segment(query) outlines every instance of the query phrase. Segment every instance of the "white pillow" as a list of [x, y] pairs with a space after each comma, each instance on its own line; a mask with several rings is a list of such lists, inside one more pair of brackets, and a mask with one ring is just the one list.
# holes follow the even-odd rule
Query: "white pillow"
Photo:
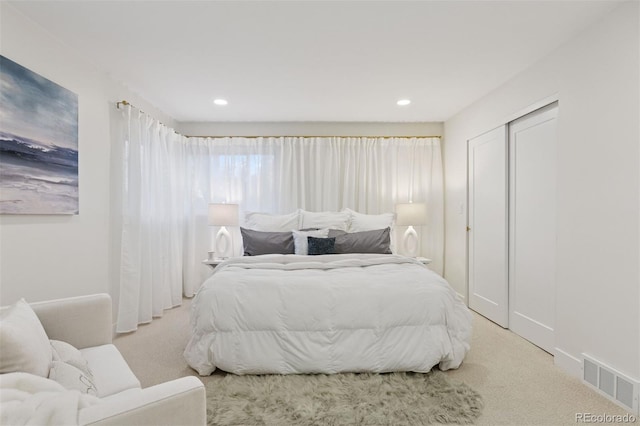
[[77, 390], [84, 394], [87, 394], [97, 396], [97, 390], [93, 378], [86, 375], [83, 371], [68, 363], [61, 361], [53, 361], [50, 370], [49, 379], [54, 380], [65, 388], [71, 390]]
[[311, 212], [303, 210], [301, 212], [301, 220], [300, 229], [319, 228], [335, 229], [347, 231], [349, 229], [350, 215], [347, 211], [337, 212]]
[[350, 225], [349, 232], [359, 232], [389, 228], [393, 228], [395, 216], [394, 213], [372, 214], [362, 214], [348, 208], [344, 210], [350, 214]]
[[87, 361], [79, 350], [70, 344], [62, 341], [54, 340], [49, 340], [52, 347], [53, 362], [60, 361], [73, 366], [82, 371], [86, 375], [93, 380], [93, 374], [89, 366]]
[[299, 210], [297, 210], [292, 213], [284, 215], [278, 215], [256, 212], [249, 212], [245, 213], [245, 228], [259, 231], [274, 232], [285, 232], [294, 229], [299, 229]]
[[308, 255], [308, 241], [307, 237], [312, 236], [310, 237], [324, 238], [328, 237], [329, 229], [319, 229], [321, 230], [309, 231], [292, 231], [293, 236], [294, 240], [294, 249], [296, 255]]
[[12, 306], [0, 314], [0, 373], [23, 372], [45, 377], [49, 377], [49, 371], [52, 360], [52, 349], [47, 335], [39, 319], [31, 307], [25, 300], [21, 299]]

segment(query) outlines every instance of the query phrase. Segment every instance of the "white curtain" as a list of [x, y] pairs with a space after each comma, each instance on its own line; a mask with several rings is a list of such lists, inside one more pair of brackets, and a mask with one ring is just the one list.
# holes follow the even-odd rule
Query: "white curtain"
[[[264, 138], [190, 138], [187, 159], [191, 196], [187, 219], [185, 295], [193, 294], [210, 272], [201, 262], [211, 245], [211, 231], [206, 224], [207, 206], [210, 202], [238, 203], [242, 211], [256, 211], [278, 213], [288, 213], [298, 208], [314, 211], [338, 211], [347, 207], [362, 213], [375, 214], [393, 211], [397, 202], [426, 202], [428, 210], [428, 225], [416, 228], [421, 236], [421, 255], [432, 259], [431, 269], [442, 274], [444, 241], [444, 214], [442, 158], [439, 138], [390, 138], [344, 137], [310, 138], [292, 137]], [[241, 240], [237, 228], [234, 233], [235, 253], [242, 254]], [[406, 228], [397, 229], [399, 236]]]
[[123, 162], [122, 191], [122, 223], [120, 261], [120, 285], [116, 332], [127, 332], [137, 329], [137, 324], [150, 322], [153, 317], [161, 316], [164, 310], [181, 304], [183, 291], [183, 260], [185, 217], [184, 213], [185, 199], [185, 149], [184, 138], [151, 117], [128, 106], [124, 106], [121, 137], [125, 140], [119, 142]]
[[[442, 162], [439, 138], [304, 138], [300, 137], [260, 138], [186, 138], [139, 111], [126, 106], [121, 117], [121, 136], [116, 144], [122, 150], [115, 155], [122, 158], [122, 225], [120, 255], [120, 289], [118, 297], [117, 332], [129, 332], [163, 314], [163, 310], [181, 304], [183, 294], [191, 298], [211, 272], [202, 262], [211, 248], [213, 231], [207, 224], [208, 204], [221, 202], [238, 203], [242, 212], [251, 211], [288, 213], [300, 208], [312, 211], [338, 211], [346, 207], [367, 214], [393, 212], [396, 203], [425, 202], [428, 207], [428, 225], [416, 228], [421, 235], [421, 254], [432, 259], [431, 269], [442, 273], [444, 237]], [[239, 229], [232, 229], [235, 254], [243, 254]]]

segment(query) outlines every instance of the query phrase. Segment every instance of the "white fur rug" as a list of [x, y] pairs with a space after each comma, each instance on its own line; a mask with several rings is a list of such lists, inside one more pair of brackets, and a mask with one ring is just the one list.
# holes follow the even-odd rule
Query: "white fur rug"
[[482, 412], [483, 404], [481, 396], [465, 384], [449, 382], [445, 373], [435, 370], [427, 374], [411, 373], [368, 374], [238, 376], [231, 374], [211, 376], [207, 384], [207, 407], [208, 425], [411, 425], [436, 423], [463, 424], [472, 424]]

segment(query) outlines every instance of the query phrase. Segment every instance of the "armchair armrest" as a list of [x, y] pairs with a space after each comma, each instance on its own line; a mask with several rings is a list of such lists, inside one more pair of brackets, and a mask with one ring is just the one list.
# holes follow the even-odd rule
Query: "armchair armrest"
[[127, 394], [125, 398], [105, 400], [101, 403], [82, 409], [79, 416], [79, 424], [84, 425], [116, 426], [129, 425], [167, 425], [202, 426], [206, 424], [206, 394], [204, 386], [200, 380], [192, 375], [140, 390], [140, 392], [133, 394]]
[[47, 334], [50, 339], [64, 341], [80, 349], [95, 346], [112, 343], [113, 332], [112, 327], [112, 305], [111, 298], [107, 293], [37, 302], [30, 304], [39, 318]]

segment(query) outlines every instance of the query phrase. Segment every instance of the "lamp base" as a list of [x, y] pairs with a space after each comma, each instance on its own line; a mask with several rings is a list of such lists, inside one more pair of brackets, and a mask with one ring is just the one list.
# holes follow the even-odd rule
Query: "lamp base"
[[416, 257], [418, 253], [419, 242], [417, 233], [413, 226], [409, 226], [405, 232], [403, 236], [403, 245], [404, 251], [406, 256], [411, 257]]
[[217, 234], [215, 240], [215, 251], [217, 254], [217, 258], [222, 259], [226, 259], [230, 256], [231, 252], [231, 245], [232, 241], [231, 236], [225, 226], [221, 226], [221, 227]]

